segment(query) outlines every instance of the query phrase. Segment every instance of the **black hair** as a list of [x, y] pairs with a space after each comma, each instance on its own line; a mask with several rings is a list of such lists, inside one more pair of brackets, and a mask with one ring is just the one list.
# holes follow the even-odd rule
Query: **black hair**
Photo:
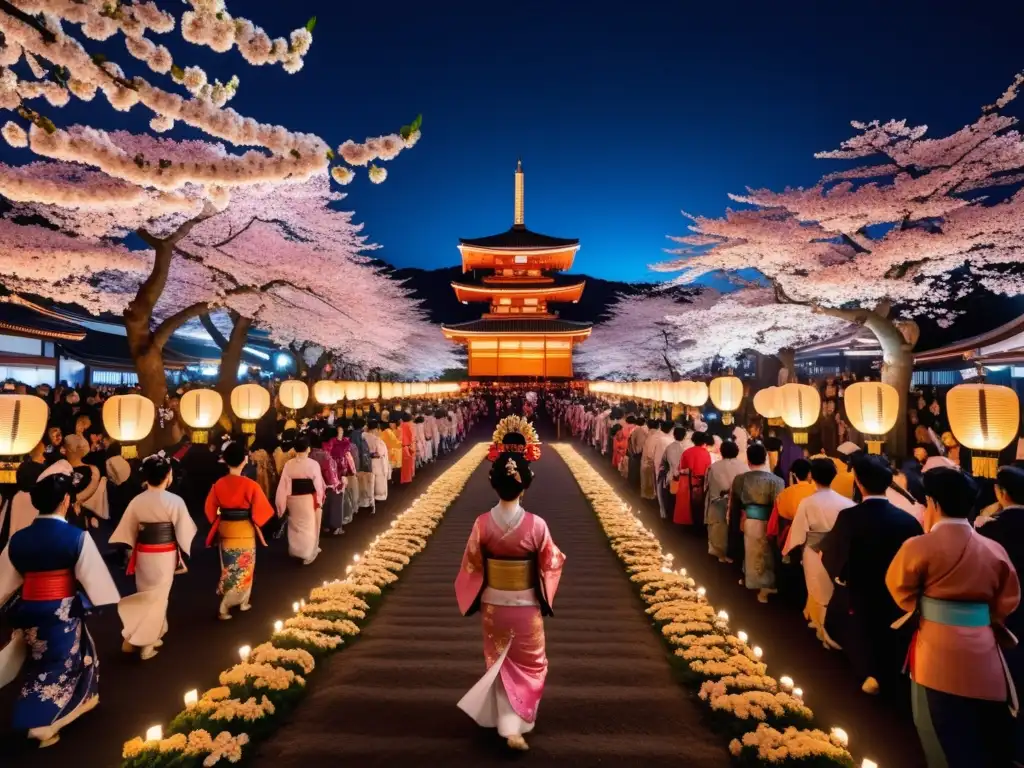
[[623, 416], [623, 412], [621, 408], [616, 407], [611, 409], [610, 418], [614, 421], [620, 420]]
[[412, 419], [411, 415], [407, 412], [402, 412], [400, 417], [402, 422], [408, 422], [412, 421]]
[[172, 464], [170, 459], [157, 454], [143, 459], [142, 466], [142, 476], [145, 483], [152, 487], [161, 485], [171, 472], [172, 468]]
[[856, 479], [867, 493], [871, 495], [881, 495], [885, 493], [893, 481], [893, 472], [887, 460], [882, 456], [867, 454], [856, 456], [853, 462], [853, 468]]
[[636, 420], [635, 418], [632, 414], [628, 414], [630, 415], [627, 415], [625, 420], [627, 424], [635, 424]]
[[708, 437], [704, 432], [695, 431], [691, 438], [691, 440], [694, 446], [703, 446], [708, 445]]
[[999, 469], [996, 478], [996, 485], [1006, 493], [1014, 504], [1024, 504], [1024, 469], [1014, 466], [1004, 466]]
[[293, 448], [296, 439], [298, 434], [296, 429], [290, 428], [283, 431], [281, 438], [280, 445], [282, 451], [286, 452]]
[[659, 428], [660, 424], [659, 420], [651, 418], [653, 419], [648, 419], [647, 424], [648, 428], [653, 430]]
[[674, 440], [678, 441], [682, 441], [685, 439], [687, 431], [685, 427], [681, 426], [676, 426], [673, 430], [673, 436]]
[[739, 454], [739, 446], [733, 441], [727, 440], [722, 443], [720, 448], [720, 452], [723, 459], [730, 459], [737, 458]]
[[352, 425], [353, 429], [363, 429], [366, 425], [366, 421], [360, 416], [355, 416], [352, 421]]
[[670, 420], [666, 420], [661, 423], [660, 430], [665, 434], [671, 434], [674, 428], [674, 424]]
[[834, 462], [828, 458], [815, 458], [810, 461], [810, 474], [813, 481], [821, 486], [830, 487], [838, 473], [838, 470]]
[[323, 440], [321, 433], [317, 430], [314, 429], [307, 432], [305, 436], [309, 443], [310, 447], [319, 449], [322, 448]]
[[42, 516], [55, 513], [65, 498], [70, 495], [74, 497], [73, 476], [60, 473], [55, 473], [42, 478], [35, 483], [30, 490], [30, 496], [32, 504]]
[[775, 452], [781, 451], [782, 447], [782, 442], [780, 438], [774, 435], [769, 435], [764, 438], [763, 444], [766, 451]]
[[918, 444], [914, 447], [924, 449], [927, 457], [932, 457], [939, 456], [940, 454], [939, 450], [935, 444], [931, 442], [923, 442]]
[[367, 429], [371, 431], [380, 427], [380, 421], [375, 418], [370, 418], [367, 422]]
[[298, 453], [304, 453], [310, 449], [310, 442], [308, 437], [304, 435], [300, 435], [294, 442], [294, 450]]
[[760, 466], [766, 463], [767, 459], [767, 452], [765, 446], [760, 443], [755, 442], [748, 445], [746, 453], [748, 463], [753, 466]]
[[232, 441], [225, 446], [222, 452], [222, 457], [224, 461], [229, 467], [236, 468], [242, 465], [246, 459], [247, 453], [244, 443], [237, 441]]
[[959, 470], [951, 467], [939, 467], [923, 473], [923, 482], [926, 496], [931, 498], [937, 503], [944, 517], [959, 518], [967, 518], [971, 513], [978, 495], [978, 487], [974, 480]]
[[804, 458], [801, 458], [794, 460], [790, 467], [790, 471], [798, 480], [802, 481], [806, 480], [811, 470], [811, 462]]
[[521, 453], [507, 452], [502, 452], [494, 462], [490, 472], [490, 481], [492, 487], [503, 501], [512, 501], [518, 498], [532, 484], [533, 474], [528, 462]]

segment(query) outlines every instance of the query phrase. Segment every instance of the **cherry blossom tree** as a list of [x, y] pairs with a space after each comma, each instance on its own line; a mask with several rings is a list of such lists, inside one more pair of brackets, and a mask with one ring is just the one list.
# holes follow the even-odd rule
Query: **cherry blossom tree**
[[[708, 273], [757, 270], [771, 285], [778, 303], [806, 306], [823, 315], [865, 325], [881, 343], [883, 358], [882, 379], [897, 388], [905, 412], [912, 370], [912, 350], [918, 334], [913, 316], [929, 315], [948, 325], [954, 317], [953, 304], [978, 284], [997, 292], [1019, 294], [1024, 282], [1015, 268], [1024, 253], [1024, 144], [1014, 118], [1001, 113], [1015, 99], [1024, 76], [1019, 74], [1004, 94], [969, 125], [945, 137], [927, 138], [927, 126], [912, 126], [903, 121], [852, 123], [858, 133], [835, 150], [816, 154], [817, 158], [857, 161], [853, 167], [825, 175], [815, 186], [775, 192], [761, 189], [730, 197], [750, 207], [729, 212], [722, 218], [691, 217], [691, 234], [675, 239], [684, 247], [671, 251], [676, 258], [655, 266], [658, 270], [681, 273], [677, 282], [690, 282]], [[905, 445], [905, 424], [901, 418], [895, 438], [900, 450]]]
[[[387, 170], [372, 163], [389, 161], [419, 140], [420, 118], [397, 133], [339, 145], [337, 153], [319, 136], [259, 122], [226, 106], [239, 88], [239, 79], [213, 80], [199, 67], [176, 62], [163, 37], [180, 27], [183, 41], [224, 54], [235, 48], [251, 66], [280, 65], [290, 74], [299, 71], [311, 44], [315, 20], [277, 40], [250, 20], [230, 15], [223, 0], [189, 0], [180, 20], [151, 2], [120, 3], [107, 0], [0, 0], [0, 107], [14, 114], [0, 131], [7, 143], [53, 162], [0, 167], [0, 193], [58, 228], [48, 234], [33, 228], [6, 231], [28, 238], [11, 249], [21, 267], [5, 279], [13, 290], [48, 287], [40, 293], [61, 300], [77, 300], [93, 311], [123, 311], [130, 349], [145, 393], [159, 403], [166, 393], [161, 350], [179, 325], [205, 310], [206, 300], [188, 302], [158, 319], [158, 309], [173, 273], [200, 285], [212, 270], [221, 269], [215, 301], [245, 303], [250, 317], [264, 310], [257, 293], [274, 288], [274, 297], [296, 291], [280, 273], [261, 284], [247, 278], [231, 285], [232, 268], [189, 261], [186, 246], [195, 228], [230, 208], [231, 199], [254, 187], [286, 187], [329, 176], [342, 185], [353, 180], [353, 167], [367, 167], [371, 182], [381, 183]], [[167, 133], [179, 123], [213, 141], [176, 141], [102, 130], [88, 125], [64, 125], [51, 113], [75, 100], [92, 101], [99, 92], [117, 113], [140, 105], [154, 114], [149, 126], [154, 133]], [[129, 75], [108, 53], [120, 37], [140, 74]], [[151, 249], [139, 254], [111, 242], [131, 233]], [[32, 248], [48, 245], [51, 257], [35, 262], [36, 273], [26, 257]], [[309, 309], [310, 296], [267, 299]], [[93, 43], [105, 43], [103, 52], [88, 50]], [[45, 273], [62, 264], [64, 273]], [[227, 147], [246, 148], [235, 155]]]
[[590, 338], [580, 349], [580, 363], [591, 376], [604, 378], [663, 379], [677, 380], [684, 375], [708, 371], [713, 364], [727, 367], [736, 365], [743, 356], [751, 352], [777, 356], [782, 350], [833, 337], [850, 326], [845, 320], [818, 315], [804, 305], [777, 303], [771, 288], [748, 287], [731, 293], [705, 289], [685, 303], [665, 293], [656, 292], [624, 297], [615, 305], [609, 320], [595, 327]]

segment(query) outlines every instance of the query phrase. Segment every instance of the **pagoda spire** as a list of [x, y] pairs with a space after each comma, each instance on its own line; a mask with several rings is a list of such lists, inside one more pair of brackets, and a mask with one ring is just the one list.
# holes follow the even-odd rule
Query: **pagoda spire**
[[515, 189], [514, 212], [514, 228], [521, 229], [525, 229], [525, 203], [524, 174], [520, 157], [517, 162], [517, 167], [515, 173]]

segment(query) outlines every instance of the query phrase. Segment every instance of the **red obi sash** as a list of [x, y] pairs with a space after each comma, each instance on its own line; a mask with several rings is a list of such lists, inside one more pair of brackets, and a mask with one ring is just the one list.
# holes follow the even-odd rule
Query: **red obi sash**
[[136, 572], [137, 558], [139, 554], [156, 554], [173, 552], [177, 551], [177, 542], [169, 542], [158, 544], [148, 544], [138, 543], [133, 549], [126, 571], [127, 575], [132, 575]]
[[74, 597], [77, 591], [75, 573], [70, 569], [24, 573], [21, 595], [24, 601], [44, 601], [59, 600]]

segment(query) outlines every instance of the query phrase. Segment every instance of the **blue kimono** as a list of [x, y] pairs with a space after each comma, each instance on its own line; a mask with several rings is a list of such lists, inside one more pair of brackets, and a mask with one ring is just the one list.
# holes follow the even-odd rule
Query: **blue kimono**
[[86, 607], [119, 602], [119, 594], [92, 538], [84, 531], [67, 523], [60, 515], [39, 516], [29, 527], [16, 533], [0, 555], [0, 601], [5, 603], [14, 595], [6, 609], [17, 632], [8, 646], [0, 654], [0, 680], [9, 681], [18, 676], [23, 683], [15, 709], [13, 727], [41, 741], [53, 739], [60, 729], [94, 707], [98, 701], [98, 659], [84, 620]]

